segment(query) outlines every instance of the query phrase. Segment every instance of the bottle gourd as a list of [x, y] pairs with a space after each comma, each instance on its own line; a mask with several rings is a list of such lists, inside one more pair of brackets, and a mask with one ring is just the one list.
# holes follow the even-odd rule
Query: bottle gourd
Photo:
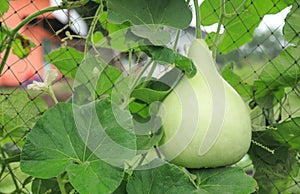
[[222, 77], [218, 72], [216, 68], [215, 63], [204, 40], [200, 39], [196, 39], [192, 43], [189, 49], [188, 56], [193, 62], [197, 68], [197, 74], [191, 78], [183, 77], [175, 88], [165, 99], [162, 103], [159, 113], [163, 121], [162, 127], [164, 132], [164, 135], [160, 143], [160, 149], [166, 159], [175, 164], [189, 168], [207, 168], [225, 166], [233, 164], [239, 161], [247, 152], [250, 146], [251, 140], [251, 123], [249, 113], [246, 105], [243, 100], [239, 95]]

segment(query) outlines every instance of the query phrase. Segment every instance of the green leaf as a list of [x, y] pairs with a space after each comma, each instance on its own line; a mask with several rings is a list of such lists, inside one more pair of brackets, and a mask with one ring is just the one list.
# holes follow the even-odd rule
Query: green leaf
[[171, 39], [171, 37], [170, 33], [165, 30], [162, 26], [154, 25], [136, 25], [138, 26], [133, 26], [130, 28], [132, 33], [138, 36], [149, 40], [152, 44], [157, 46], [161, 46], [165, 45], [169, 43]]
[[116, 68], [112, 66], [108, 66], [108, 64], [105, 69], [101, 72], [97, 82], [96, 91], [97, 95], [106, 94], [110, 94], [117, 80], [121, 79], [120, 76], [122, 76], [122, 73]]
[[4, 144], [1, 149], [10, 157], [12, 157], [20, 155], [21, 151], [21, 148], [17, 145], [15, 145], [17, 144], [12, 142], [8, 142]]
[[[225, 54], [235, 49], [252, 40], [254, 31], [258, 26], [262, 19], [265, 14], [274, 14], [279, 12], [283, 9], [291, 4], [293, 0], [279, 1], [267, 0], [263, 1], [259, 0], [250, 0], [242, 2], [242, 4], [240, 0], [233, 0], [229, 1], [225, 1], [224, 9], [225, 11], [224, 16], [222, 16], [222, 23], [225, 29], [224, 33], [220, 35], [217, 47], [221, 53]], [[224, 2], [217, 0], [206, 0], [201, 4], [200, 9], [202, 25], [206, 26], [211, 25], [218, 22], [220, 17], [220, 2]], [[213, 40], [215, 34], [210, 34], [211, 40]], [[208, 44], [212, 41], [208, 41]]]
[[233, 65], [232, 63], [228, 63], [230, 64], [226, 65], [222, 71], [222, 75], [225, 80], [242, 96], [246, 98], [250, 98], [251, 94], [251, 86], [244, 82], [242, 80], [238, 75], [233, 72]]
[[0, 12], [0, 16], [3, 16], [5, 12], [7, 12], [9, 8], [10, 2], [10, 0], [3, 0], [5, 1], [1, 1]]
[[60, 190], [56, 179], [52, 178], [53, 179], [41, 179], [35, 178], [32, 183], [32, 187], [31, 190], [33, 194], [40, 194], [51, 193], [56, 194], [60, 193]]
[[0, 123], [2, 134], [1, 133], [2, 138], [6, 137], [19, 139], [20, 137], [24, 136], [25, 132], [26, 132], [32, 128], [36, 122], [40, 117], [48, 108], [48, 107], [44, 101], [38, 98], [31, 100], [28, 95], [24, 92], [18, 92], [16, 90], [13, 94], [0, 95]]
[[[276, 137], [278, 135], [277, 132], [271, 129], [265, 131], [259, 132], [253, 132], [253, 139], [255, 143], [252, 144], [249, 151], [250, 156], [254, 166], [254, 177], [257, 182], [260, 189], [261, 193], [291, 193], [291, 188], [296, 185], [295, 181], [299, 173], [300, 165], [297, 156], [298, 153], [294, 150], [290, 150], [289, 144], [279, 142]], [[300, 190], [296, 188], [295, 193], [298, 193]]]
[[100, 21], [103, 28], [108, 31], [109, 34], [111, 34], [122, 29], [127, 28], [131, 25], [127, 22], [120, 24], [115, 24], [107, 21], [107, 12], [103, 12], [100, 17], [99, 20]]
[[[171, 41], [170, 36], [166, 31], [161, 29], [161, 26], [166, 26], [175, 28], [180, 29], [185, 29], [190, 23], [192, 18], [192, 14], [187, 4], [184, 0], [164, 0], [163, 2], [159, 0], [154, 0], [150, 1], [146, 0], [112, 0], [108, 2], [108, 11], [107, 20], [112, 23], [121, 24], [127, 21], [134, 25], [144, 25], [142, 26], [137, 26], [137, 28], [133, 28], [132, 31], [135, 35], [140, 36], [146, 38], [155, 45], [164, 45]], [[180, 13], [180, 17], [178, 17], [178, 13]]]
[[112, 194], [126, 194], [127, 192], [126, 193], [126, 188], [127, 182], [123, 180], [121, 184], [119, 186]]
[[184, 71], [187, 77], [191, 78], [192, 77], [197, 74], [197, 70], [191, 59], [182, 55], [171, 49], [166, 47], [152, 46], [146, 46], [141, 48], [145, 53], [155, 61], [165, 64], [175, 64], [176, 67]]
[[285, 24], [283, 29], [283, 33], [285, 37], [285, 38], [288, 42], [297, 45], [295, 46], [299, 46], [300, 44], [300, 38], [299, 33], [300, 35], [300, 26], [299, 22], [300, 18], [300, 11], [299, 7], [300, 1], [296, 0], [293, 4], [292, 8], [290, 12], [287, 16], [285, 20]]
[[285, 92], [283, 88], [271, 88], [269, 84], [258, 80], [259, 81], [255, 81], [253, 86], [252, 86], [254, 98], [255, 103], [259, 105], [261, 108], [266, 109], [272, 108], [274, 105], [278, 104], [285, 95]]
[[[137, 170], [133, 173], [128, 182], [127, 187], [127, 192], [130, 193], [149, 194], [147, 193], [164, 194], [174, 194], [172, 193], [189, 194], [196, 193], [197, 189], [192, 183], [188, 175], [175, 165], [169, 163], [165, 163], [160, 166], [155, 168], [151, 168], [151, 162], [146, 170]], [[156, 159], [155, 162], [160, 159]]]
[[300, 132], [300, 117], [295, 117], [297, 118], [290, 118], [292, 119], [281, 123], [277, 125], [277, 130], [274, 130], [272, 134], [273, 137], [278, 141], [283, 144], [287, 143], [290, 147], [290, 149], [297, 150], [300, 154], [300, 146], [299, 142]]
[[45, 57], [48, 62], [54, 65], [66, 76], [71, 78], [75, 78], [78, 68], [80, 65], [84, 57], [84, 54], [78, 51], [71, 47], [62, 47], [57, 50], [55, 50], [51, 52], [47, 55]]
[[133, 97], [149, 104], [156, 101], [161, 101], [167, 96], [170, 91], [171, 90], [163, 91], [158, 91], [148, 88], [138, 88], [140, 89], [135, 89], [131, 94], [132, 98]]
[[199, 193], [211, 194], [218, 193], [222, 194], [229, 193], [234, 194], [247, 193], [251, 193], [256, 191], [257, 187], [255, 179], [245, 174], [245, 173], [241, 168], [237, 167], [222, 167], [224, 168], [207, 169], [191, 170], [191, 173], [195, 174], [199, 182], [198, 186], [199, 188]]
[[[166, 1], [154, 0], [150, 1], [144, 0], [112, 0], [108, 2], [108, 13], [107, 18], [109, 22], [120, 24], [128, 21], [135, 25], [148, 24], [155, 24], [164, 25], [181, 29], [187, 28], [190, 23], [192, 18], [192, 14], [187, 4], [184, 0], [164, 0]], [[178, 13], [180, 13], [180, 17], [178, 17]]]
[[[53, 108], [48, 110], [37, 123], [28, 135], [21, 156], [21, 168], [23, 172], [38, 178], [49, 178], [57, 176], [66, 171], [70, 177], [70, 182], [79, 193], [89, 193], [91, 190], [94, 193], [110, 193], [116, 189], [121, 182], [124, 174], [122, 169], [110, 165], [96, 157], [97, 151], [103, 152], [102, 148], [109, 145], [103, 141], [105, 137], [98, 139], [99, 135], [94, 136], [94, 133], [101, 135], [102, 128], [94, 125], [96, 118], [86, 114], [88, 111], [91, 112], [90, 107], [96, 107], [97, 111], [101, 111], [99, 118], [102, 124], [109, 136], [119, 143], [118, 138], [123, 139], [122, 133], [118, 132], [115, 134], [111, 134], [121, 129], [116, 123], [110, 120], [113, 119], [111, 109], [106, 109], [110, 103], [107, 99], [93, 104], [89, 104], [80, 108], [83, 111], [76, 114], [83, 116], [83, 112], [87, 118], [91, 119], [83, 125], [79, 120], [76, 124], [73, 115], [72, 104], [58, 104]], [[98, 145], [100, 140], [103, 144], [95, 149], [91, 146], [92, 142]], [[85, 137], [82, 131], [90, 132], [91, 136]], [[130, 138], [126, 138], [127, 144], [132, 145]], [[80, 177], [84, 177], [84, 181]]]
[[22, 59], [26, 57], [30, 54], [32, 48], [36, 46], [30, 39], [22, 35], [18, 34], [14, 40], [13, 39], [12, 45], [13, 51], [12, 49], [13, 54], [17, 55], [20, 59]]
[[104, 36], [101, 32], [97, 31], [93, 34], [92, 38], [94, 38], [92, 40], [93, 44], [96, 44], [100, 42], [104, 37]]
[[297, 85], [300, 80], [300, 48], [291, 46], [282, 51], [278, 56], [265, 65], [260, 75], [259, 74], [259, 79], [266, 84], [269, 88], [280, 87], [292, 87]]

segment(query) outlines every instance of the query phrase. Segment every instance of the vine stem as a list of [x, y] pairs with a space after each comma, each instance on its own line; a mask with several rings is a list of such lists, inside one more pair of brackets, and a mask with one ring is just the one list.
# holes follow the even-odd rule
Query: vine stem
[[199, 0], [194, 0], [194, 5], [196, 16], [196, 37], [197, 39], [201, 39], [202, 37], [201, 25], [201, 21], [200, 8], [198, 1]]
[[2, 72], [8, 57], [11, 49], [12, 43], [14, 41], [15, 37], [20, 29], [23, 27], [35, 18], [45, 13], [68, 8], [69, 7], [75, 7], [81, 5], [76, 2], [68, 5], [63, 5], [48, 7], [32, 14], [27, 17], [21, 22], [13, 29], [12, 28], [11, 32], [7, 34], [10, 36], [8, 40], [8, 45], [7, 45], [5, 53], [0, 65], [0, 76]]
[[100, 17], [103, 11], [103, 7], [104, 7], [102, 0], [101, 3], [97, 9], [97, 10], [91, 24], [90, 28], [88, 32], [88, 34], [86, 38], [84, 53], [85, 57], [88, 53], [89, 47], [89, 43], [90, 43], [93, 36], [93, 33], [95, 29], [98, 22], [99, 17]]
[[218, 23], [217, 29], [213, 42], [212, 57], [216, 60], [217, 47], [219, 39], [219, 35], [221, 30], [222, 23], [225, 16], [224, 12], [225, 8], [225, 1], [221, 0], [220, 1], [220, 13]]
[[173, 48], [173, 49], [175, 52], [179, 41], [179, 40], [181, 32], [182, 31], [178, 30], [176, 35], [175, 42]]
[[[15, 188], [16, 190], [14, 191], [19, 191], [20, 189], [18, 183], [16, 179], [16, 177], [14, 173], [13, 172], [12, 168], [11, 168], [9, 163], [6, 163], [3, 159], [2, 163], [3, 161], [3, 166], [2, 164], [3, 169], [6, 167], [8, 169], [9, 173], [11, 176], [13, 182], [15, 186]], [[3, 150], [1, 146], [1, 153], [3, 157], [4, 160], [6, 157], [6, 155]], [[4, 172], [4, 170], [1, 171], [1, 177]]]
[[51, 86], [49, 86], [48, 91], [48, 93], [52, 98], [56, 105], [58, 102], [58, 101], [53, 90]]
[[63, 179], [63, 175], [62, 174], [57, 176], [57, 180], [60, 190], [62, 194], [67, 194], [66, 190], [65, 189], [65, 184]]
[[[137, 76], [134, 80], [129, 89], [131, 91], [138, 85], [141, 80], [143, 76], [143, 75], [149, 67], [153, 62], [152, 58], [151, 60], [148, 61], [141, 70]], [[136, 99], [133, 97], [129, 99], [128, 102], [126, 102], [123, 106], [123, 107], [127, 107], [130, 103], [134, 101]], [[152, 74], [154, 70], [150, 70], [150, 72], [147, 77], [148, 78]], [[153, 66], [157, 66], [153, 64], [152, 69], [156, 68], [154, 67]]]

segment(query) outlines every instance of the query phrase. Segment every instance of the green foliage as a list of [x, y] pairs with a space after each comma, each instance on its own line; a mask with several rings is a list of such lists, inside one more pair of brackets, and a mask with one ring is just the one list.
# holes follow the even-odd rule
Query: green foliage
[[53, 64], [66, 76], [71, 78], [75, 78], [77, 71], [78, 68], [82, 61], [84, 57], [84, 54], [78, 51], [71, 47], [62, 47], [57, 50], [55, 50], [51, 52], [47, 55], [45, 57], [47, 61], [51, 64]]
[[32, 189], [33, 194], [37, 194], [54, 193], [59, 193], [60, 191], [58, 184], [56, 180], [57, 179], [40, 179], [36, 178], [32, 183]]
[[192, 170], [191, 173], [195, 174], [197, 178], [197, 182], [199, 187], [199, 193], [205, 193], [209, 194], [218, 193], [222, 194], [223, 193], [230, 193], [234, 194], [247, 193], [251, 193], [256, 191], [257, 187], [256, 181], [251, 177], [245, 174], [242, 168], [235, 167], [223, 167], [225, 168], [207, 169]]
[[184, 71], [186, 76], [190, 78], [197, 74], [197, 70], [191, 59], [188, 58], [178, 53], [173, 50], [166, 47], [150, 46], [147, 46], [142, 48], [142, 50], [146, 52], [148, 56], [149, 56], [155, 61], [166, 64], [175, 64], [175, 66]]
[[219, 22], [224, 26], [225, 30], [223, 34], [222, 33], [217, 41], [218, 42], [214, 42], [216, 33], [210, 33], [206, 39], [209, 45], [212, 41], [216, 44], [218, 49], [221, 53], [225, 54], [235, 49], [252, 40], [254, 31], [258, 26], [262, 19], [264, 15], [269, 14], [273, 14], [277, 13], [286, 7], [292, 4], [292, 0], [282, 1], [278, 1], [274, 2], [273, 0], [262, 1], [258, 0], [247, 0], [242, 2], [238, 0], [232, 1], [225, 1], [224, 0], [225, 4], [221, 3], [224, 1], [215, 0], [211, 1], [207, 0], [201, 4], [200, 9], [201, 16], [202, 20], [202, 25], [207, 26]]
[[[128, 181], [127, 190], [128, 193], [139, 193], [144, 194], [148, 193], [165, 194], [181, 193], [186, 194], [197, 193], [196, 187], [192, 183], [189, 176], [177, 166], [172, 164], [166, 163], [163, 165], [156, 168], [151, 167], [151, 162], [148, 167], [150, 169], [143, 170], [139, 170], [135, 171]], [[154, 163], [158, 161], [153, 161]]]
[[298, 46], [300, 45], [300, 39], [299, 35], [300, 31], [300, 27], [299, 23], [300, 17], [300, 12], [299, 8], [300, 2], [299, 0], [295, 0], [297, 1], [294, 1], [292, 8], [290, 12], [287, 16], [286, 18], [286, 22], [284, 26], [283, 32], [287, 41]]
[[30, 54], [32, 48], [36, 46], [33, 42], [26, 37], [22, 35], [17, 35], [13, 42], [12, 43], [12, 48], [13, 48], [12, 52], [21, 59], [25, 58], [26, 57]]
[[[185, 1], [183, 0], [166, 0], [164, 1], [154, 0], [150, 2], [146, 0], [130, 0], [132, 1], [124, 0], [112, 0], [108, 2], [108, 9], [107, 20], [112, 23], [121, 24], [125, 22], [129, 22], [133, 25], [142, 25], [140, 26], [134, 26], [131, 31], [136, 35], [148, 39], [153, 45], [164, 45], [170, 42], [170, 34], [162, 29], [163, 24], [165, 26], [181, 29], [185, 29], [190, 23], [192, 18], [192, 14]], [[180, 17], [178, 17], [177, 13], [180, 13]]]
[[31, 129], [43, 113], [47, 110], [47, 106], [44, 101], [38, 98], [31, 100], [27, 94], [23, 92], [15, 92], [11, 94], [4, 94], [0, 95], [0, 111], [1, 141], [6, 141], [10, 138], [14, 138], [18, 139], [22, 137], [24, 133]]
[[299, 65], [300, 57], [300, 48], [291, 46], [281, 52], [279, 56], [278, 56], [272, 60], [267, 64], [266, 64], [259, 77], [261, 81], [265, 83], [269, 88], [282, 87], [288, 87], [288, 86], [292, 87], [297, 85], [300, 80], [300, 63]]
[[222, 77], [226, 80], [227, 80], [230, 85], [234, 87], [237, 92], [243, 97], [248, 98], [250, 98], [251, 94], [251, 86], [244, 82], [242, 80], [238, 75], [233, 72], [233, 65], [234, 64], [230, 63], [226, 65], [222, 71]]
[[277, 125], [275, 129], [269, 129], [265, 131], [259, 132], [254, 132], [253, 137], [256, 143], [251, 145], [250, 152], [249, 151], [254, 167], [256, 170], [254, 177], [257, 181], [261, 191], [261, 193], [268, 192], [275, 193], [285, 192], [289, 192], [285, 189], [290, 188], [299, 182], [299, 169], [300, 165], [299, 160], [299, 156], [297, 152], [299, 153], [299, 145], [298, 140], [296, 144], [295, 143], [296, 139], [300, 136], [299, 132], [300, 126], [299, 118], [295, 118], [288, 121], [285, 121]]
[[[299, 183], [299, 153], [300, 117], [293, 118], [290, 114], [287, 120], [281, 118], [281, 113], [277, 113], [279, 119], [275, 120], [274, 106], [282, 106], [290, 90], [297, 90], [300, 81], [299, 48], [299, 2], [290, 0], [273, 1], [247, 0], [243, 1], [237, 0], [205, 0], [200, 7], [202, 25], [206, 26], [217, 23], [224, 26], [224, 33], [214, 32], [207, 35], [206, 40], [212, 49], [216, 48], [223, 53], [232, 52], [237, 60], [246, 52], [241, 46], [249, 42], [252, 49], [259, 43], [251, 41], [255, 30], [265, 14], [275, 14], [292, 4], [292, 8], [286, 19], [283, 34], [289, 45], [279, 54], [282, 49], [262, 35], [259, 40], [267, 53], [276, 57], [269, 61], [258, 75], [257, 79], [250, 83], [245, 82], [233, 69], [233, 64], [226, 65], [221, 74], [237, 91], [241, 96], [250, 101], [250, 108], [258, 111], [262, 120], [258, 131], [253, 132], [253, 142], [249, 152], [251, 167], [247, 169], [254, 174], [246, 175], [243, 169], [236, 167], [227, 167], [212, 169], [187, 169], [179, 167], [161, 159], [159, 151], [152, 162], [148, 157], [153, 150], [160, 151], [157, 147], [163, 135], [163, 131], [159, 128], [162, 121], [156, 115], [159, 103], [170, 93], [184, 74], [188, 77], [193, 77], [197, 70], [190, 59], [172, 49], [168, 48], [174, 29], [179, 30], [187, 28], [193, 16], [185, 0], [141, 0], [114, 0], [106, 1], [94, 0], [93, 5], [103, 3], [104, 7], [100, 15], [95, 15], [95, 9], [90, 13], [96, 23], [96, 32], [90, 32], [87, 45], [92, 44], [92, 49], [101, 56], [84, 53], [67, 46], [51, 52], [46, 58], [49, 63], [55, 65], [63, 75], [74, 80], [73, 104], [60, 103], [48, 110], [46, 104], [39, 99], [30, 99], [24, 92], [0, 95], [0, 116], [1, 136], [2, 166], [5, 171], [9, 163], [20, 161], [21, 140], [18, 146], [8, 140], [21, 139], [26, 132], [31, 129], [21, 152], [21, 170], [31, 176], [24, 181], [24, 185], [32, 183], [32, 193], [68, 193], [162, 193], [253, 193], [259, 188], [258, 193], [297, 193], [300, 189], [288, 190]], [[118, 69], [106, 63], [99, 47], [109, 48], [128, 53], [144, 53], [155, 63], [176, 67], [157, 80], [149, 75], [145, 78], [141, 75], [149, 66], [145, 65], [137, 68], [143, 68], [139, 74], [134, 76], [129, 66], [128, 77]], [[11, 33], [15, 33], [11, 43], [14, 54], [21, 58], [28, 56], [34, 44], [26, 37], [2, 24], [0, 31], [0, 52], [9, 48], [7, 41], [11, 39]], [[6, 0], [0, 8], [0, 17], [9, 9], [9, 1]], [[83, 0], [75, 2], [87, 5], [92, 2]], [[113, 98], [117, 92], [117, 97], [128, 97], [117, 99]], [[238, 47], [243, 54], [237, 52]]]
[[0, 12], [0, 16], [3, 16], [5, 12], [7, 12], [9, 8], [10, 2], [10, 0], [3, 0], [5, 1], [1, 1]]
[[[44, 115], [38, 122], [27, 137], [21, 157], [21, 165], [22, 171], [39, 178], [49, 178], [58, 176], [64, 172], [67, 172], [71, 183], [75, 189], [82, 193], [109, 193], [115, 190], [120, 183], [123, 177], [123, 170], [117, 167], [112, 166], [99, 159], [94, 153], [96, 150], [92, 151], [88, 148], [87, 141], [89, 141], [89, 135], [84, 142], [74, 120], [72, 109], [72, 104], [59, 104], [48, 111]], [[117, 129], [111, 121], [103, 121], [108, 125], [106, 130], [110, 135], [115, 136], [108, 131]], [[107, 106], [107, 100], [104, 100], [97, 103], [101, 111], [103, 106]], [[100, 113], [104, 117], [100, 120], [111, 119], [111, 115]], [[127, 137], [125, 144], [130, 144], [131, 142]], [[92, 128], [87, 128], [83, 130], [94, 130]], [[91, 123], [86, 123], [88, 127], [89, 127]], [[122, 138], [122, 136], [116, 136], [116, 138]], [[123, 141], [126, 139], [121, 139], [119, 140]], [[85, 113], [84, 108], [82, 111]]]

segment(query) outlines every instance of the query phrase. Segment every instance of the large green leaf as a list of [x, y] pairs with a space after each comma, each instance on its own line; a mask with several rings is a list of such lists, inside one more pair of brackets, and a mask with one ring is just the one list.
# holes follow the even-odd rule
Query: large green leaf
[[154, 46], [145, 46], [141, 48], [145, 53], [153, 59], [153, 60], [163, 64], [173, 64], [179, 69], [184, 71], [186, 76], [190, 78], [197, 74], [197, 70], [191, 59], [182, 55], [171, 49], [166, 47]]
[[[28, 135], [21, 156], [21, 167], [22, 171], [30, 175], [40, 178], [49, 178], [57, 176], [66, 171], [69, 176], [71, 184], [81, 193], [106, 193], [110, 193], [116, 189], [121, 182], [124, 174], [123, 170], [117, 167], [114, 167], [95, 156], [97, 149], [93, 149], [93, 152], [89, 150], [90, 142], [94, 141], [99, 145], [98, 141], [94, 139], [94, 136], [90, 136], [84, 137], [79, 129], [87, 131], [93, 135], [98, 131], [102, 130], [101, 126], [96, 127], [93, 124], [96, 118], [90, 117], [90, 121], [83, 125], [75, 124], [72, 108], [72, 104], [66, 104], [58, 104], [53, 108], [48, 110], [37, 123]], [[102, 111], [101, 116], [101, 124], [106, 127], [109, 134], [113, 136], [111, 132], [120, 130], [116, 122], [112, 122], [111, 114], [106, 114], [108, 110], [102, 107], [110, 103], [107, 99], [94, 104], [98, 109]], [[122, 139], [118, 133], [113, 137]], [[131, 144], [131, 139], [126, 140]], [[89, 107], [83, 107], [83, 109], [89, 109]], [[88, 127], [83, 129], [84, 125]]]
[[[118, 23], [120, 24], [128, 21], [135, 25], [152, 24], [164, 25], [181, 29], [188, 27], [192, 18], [192, 14], [188, 6], [184, 0], [163, 0], [165, 1], [155, 0], [150, 1], [146, 0], [109, 0], [108, 3], [108, 11], [107, 20], [113, 23]], [[178, 13], [180, 13], [180, 17], [178, 17]]]
[[[190, 23], [192, 18], [192, 14], [187, 4], [184, 0], [166, 0], [162, 1], [158, 0], [154, 0], [150, 1], [146, 0], [112, 0], [108, 2], [108, 11], [107, 20], [112, 23], [121, 24], [127, 21], [136, 26], [131, 29], [134, 34], [141, 37], [146, 38], [155, 45], [162, 45], [166, 44], [171, 41], [170, 34], [163, 30], [160, 26], [167, 26], [179, 29], [183, 29], [187, 27]], [[178, 17], [178, 13], [180, 13], [180, 17]]]
[[84, 54], [78, 51], [71, 47], [62, 47], [57, 50], [55, 50], [51, 52], [47, 55], [45, 57], [48, 62], [55, 65], [64, 75], [71, 78], [75, 78], [77, 70], [81, 63], [84, 57]]
[[[252, 40], [254, 31], [258, 26], [262, 19], [265, 14], [273, 14], [277, 13], [286, 7], [290, 5], [294, 1], [290, 0], [277, 1], [269, 0], [262, 1], [260, 0], [247, 0], [242, 2], [239, 0], [230, 0], [223, 1], [215, 0], [206, 0], [201, 4], [200, 9], [201, 17], [202, 21], [202, 25], [206, 26], [211, 24], [218, 23], [220, 16], [220, 10], [221, 5], [225, 2], [224, 7], [225, 12], [222, 21], [221, 21], [225, 29], [224, 33], [220, 35], [219, 43], [217, 43], [217, 47], [223, 54], [235, 49]], [[215, 34], [210, 34], [210, 40], [214, 40]]]
[[291, 46], [281, 52], [277, 57], [272, 60], [267, 64], [266, 64], [261, 73], [259, 76], [260, 80], [267, 85], [269, 89], [276, 87], [286, 87], [290, 86], [292, 87], [297, 85], [300, 80], [300, 48]]
[[233, 194], [250, 193], [254, 192], [257, 188], [256, 181], [251, 177], [245, 174], [245, 173], [241, 168], [237, 167], [222, 167], [224, 168], [208, 169], [204, 169], [194, 170], [190, 171], [197, 176], [198, 181], [199, 193], [212, 194], [218, 193], [221, 194], [229, 193]]
[[39, 118], [48, 108], [45, 102], [38, 98], [31, 100], [26, 92], [19, 92], [15, 91], [14, 93], [10, 94], [4, 94], [0, 95], [0, 116], [1, 136], [4, 137], [14, 138], [18, 138], [18, 139], [24, 135], [26, 131], [30, 130], [34, 125]]
[[300, 26], [299, 22], [300, 18], [300, 8], [299, 10], [300, 1], [298, 0], [296, 0], [293, 4], [292, 8], [290, 12], [287, 16], [285, 20], [285, 24], [283, 29], [283, 33], [287, 41], [298, 46], [300, 45], [300, 35], [299, 37], [300, 31]]
[[197, 193], [197, 189], [192, 183], [188, 175], [175, 165], [168, 163], [166, 163], [158, 167], [152, 168], [149, 163], [149, 169], [141, 170], [137, 170], [133, 173], [128, 182], [127, 187], [127, 192], [130, 193], [149, 194], [147, 193], [164, 194], [175, 194], [173, 193], [188, 194]]

